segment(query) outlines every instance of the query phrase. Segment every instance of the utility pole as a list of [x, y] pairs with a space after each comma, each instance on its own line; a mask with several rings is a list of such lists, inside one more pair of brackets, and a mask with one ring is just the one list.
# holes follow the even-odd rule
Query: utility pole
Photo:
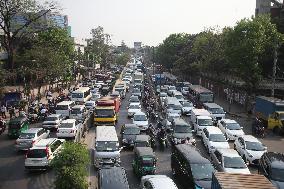
[[277, 44], [274, 50], [274, 54], [273, 67], [272, 83], [272, 87], [271, 96], [274, 97], [275, 93], [276, 77], [277, 59], [278, 61], [278, 44]]

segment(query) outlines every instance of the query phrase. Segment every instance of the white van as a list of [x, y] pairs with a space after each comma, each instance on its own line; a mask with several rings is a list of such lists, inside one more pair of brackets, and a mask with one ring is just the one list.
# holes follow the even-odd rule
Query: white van
[[75, 102], [73, 101], [63, 101], [59, 103], [58, 103], [56, 107], [56, 114], [61, 114], [63, 118], [64, 117], [69, 117], [70, 115], [71, 110], [74, 105], [75, 107]]
[[119, 142], [116, 131], [114, 126], [97, 126], [96, 129], [96, 136], [94, 149], [94, 161], [95, 167], [99, 168], [100, 167], [104, 164], [111, 163], [116, 164], [120, 164], [120, 153], [121, 149], [119, 147]]
[[196, 133], [196, 135], [201, 136], [202, 130], [206, 127], [213, 126], [213, 122], [211, 116], [210, 118], [210, 114], [207, 110], [203, 109], [192, 109], [191, 114], [191, 120], [193, 127], [193, 129]]

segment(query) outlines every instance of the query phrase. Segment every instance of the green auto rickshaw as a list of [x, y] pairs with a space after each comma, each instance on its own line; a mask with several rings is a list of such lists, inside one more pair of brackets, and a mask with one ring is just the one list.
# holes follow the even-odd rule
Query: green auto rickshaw
[[23, 116], [24, 117], [18, 116], [20, 117], [16, 117], [10, 120], [8, 124], [8, 137], [11, 138], [18, 138], [20, 134], [24, 131], [28, 130], [29, 128], [29, 123], [27, 118]]
[[147, 175], [151, 175], [155, 174], [156, 170], [156, 157], [151, 147], [136, 147], [134, 151], [135, 155], [132, 165], [134, 173], [139, 177], [141, 177]]

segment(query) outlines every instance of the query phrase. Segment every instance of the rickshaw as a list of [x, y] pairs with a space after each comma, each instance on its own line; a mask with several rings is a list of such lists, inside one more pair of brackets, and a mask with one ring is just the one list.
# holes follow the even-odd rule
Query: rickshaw
[[8, 137], [11, 138], [18, 138], [21, 133], [22, 132], [27, 130], [28, 128], [29, 130], [29, 125], [28, 118], [23, 116], [18, 116], [20, 117], [16, 117], [10, 120], [8, 124]]
[[135, 155], [132, 165], [134, 173], [139, 177], [141, 177], [145, 175], [151, 175], [155, 174], [156, 170], [156, 162], [157, 160], [152, 148], [148, 147], [136, 147], [134, 151], [134, 155]]
[[135, 140], [134, 143], [134, 148], [139, 147], [151, 147], [151, 139], [149, 135], [137, 135]]

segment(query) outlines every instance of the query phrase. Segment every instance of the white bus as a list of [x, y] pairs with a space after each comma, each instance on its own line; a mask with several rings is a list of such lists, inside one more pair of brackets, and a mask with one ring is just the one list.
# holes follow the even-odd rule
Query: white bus
[[63, 101], [59, 103], [58, 103], [56, 107], [56, 114], [60, 114], [64, 117], [69, 117], [70, 115], [70, 114], [72, 107], [76, 104], [72, 101]]
[[71, 99], [72, 101], [76, 102], [83, 103], [90, 100], [91, 96], [90, 88], [88, 87], [80, 87], [80, 88], [72, 92]]

